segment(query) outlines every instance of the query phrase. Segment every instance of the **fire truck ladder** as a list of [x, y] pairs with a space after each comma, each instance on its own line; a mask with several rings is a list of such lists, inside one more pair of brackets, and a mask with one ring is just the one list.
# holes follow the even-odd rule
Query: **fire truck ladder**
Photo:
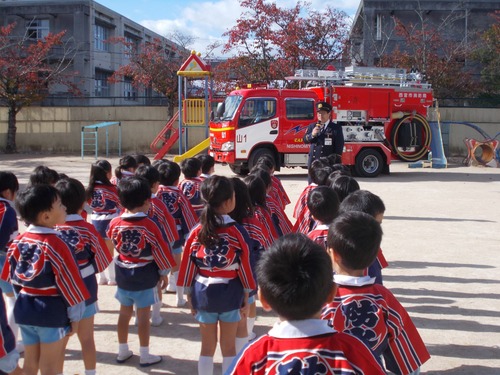
[[354, 67], [346, 67], [344, 71], [328, 70], [301, 69], [296, 71], [294, 76], [286, 77], [287, 80], [315, 82], [328, 82], [334, 84], [340, 84], [358, 86], [389, 86], [406, 87], [431, 88], [430, 84], [421, 82], [422, 77], [420, 73], [407, 73], [406, 69], [392, 68], [364, 67]]
[[[179, 138], [179, 129], [172, 127], [178, 119], [179, 115], [179, 111], [178, 110], [156, 137], [150, 145], [150, 148], [154, 154], [155, 152], [154, 160], [158, 160], [163, 158], [174, 144], [176, 143]], [[184, 132], [184, 129], [181, 130]]]

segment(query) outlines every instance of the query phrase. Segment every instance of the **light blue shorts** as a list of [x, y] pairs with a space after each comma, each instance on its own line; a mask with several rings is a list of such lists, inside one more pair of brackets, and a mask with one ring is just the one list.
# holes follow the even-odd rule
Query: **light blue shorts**
[[254, 296], [250, 296], [248, 299], [248, 305], [250, 305], [256, 302], [256, 295], [252, 295]]
[[14, 348], [14, 350], [8, 353], [7, 355], [0, 359], [0, 371], [4, 372], [8, 374], [14, 371], [18, 365], [18, 361], [20, 357], [19, 353]]
[[210, 324], [214, 324], [218, 322], [218, 321], [230, 323], [237, 322], [241, 321], [240, 309], [235, 309], [237, 310], [232, 310], [227, 312], [219, 313], [208, 312], [200, 310], [198, 310], [194, 318], [200, 323]]
[[182, 254], [182, 246], [179, 247], [175, 248], [174, 248], [170, 251], [172, 251], [172, 254]]
[[65, 337], [70, 331], [70, 326], [62, 328], [48, 327], [43, 327], [27, 325], [19, 325], [21, 332], [21, 334], [24, 345], [33, 345], [43, 343], [53, 343], [58, 341]]
[[86, 306], [83, 314], [82, 319], [88, 318], [93, 316], [97, 314], [99, 311], [99, 309], [96, 301], [90, 305]]
[[136, 305], [137, 308], [142, 308], [147, 307], [159, 302], [159, 297], [157, 287], [152, 287], [154, 288], [138, 291], [130, 291], [122, 289], [118, 287], [116, 292], [115, 297], [123, 306], [129, 306]]

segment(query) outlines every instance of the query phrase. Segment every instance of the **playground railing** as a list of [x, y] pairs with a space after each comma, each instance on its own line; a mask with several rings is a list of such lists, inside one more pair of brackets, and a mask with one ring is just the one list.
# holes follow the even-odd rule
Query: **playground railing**
[[81, 136], [81, 155], [82, 159], [84, 158], [85, 148], [89, 149], [89, 147], [93, 148], [95, 155], [96, 160], [98, 156], [98, 130], [104, 128], [105, 130], [105, 135], [106, 157], [110, 156], [109, 155], [109, 127], [114, 125], [118, 125], [118, 153], [121, 158], [122, 137], [121, 130], [121, 122], [103, 122], [82, 127]]

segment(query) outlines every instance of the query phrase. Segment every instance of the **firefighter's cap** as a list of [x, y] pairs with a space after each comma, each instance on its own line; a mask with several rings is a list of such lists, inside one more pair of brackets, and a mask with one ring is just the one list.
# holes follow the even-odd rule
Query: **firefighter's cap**
[[332, 108], [331, 104], [330, 104], [327, 102], [318, 102], [317, 105], [317, 109], [318, 111], [322, 110], [327, 112], [331, 112]]

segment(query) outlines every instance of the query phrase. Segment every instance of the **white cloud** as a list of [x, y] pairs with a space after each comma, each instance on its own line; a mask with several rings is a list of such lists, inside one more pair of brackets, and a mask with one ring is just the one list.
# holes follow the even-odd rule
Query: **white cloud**
[[235, 25], [237, 19], [241, 13], [241, 9], [238, 2], [233, 0], [222, 0], [214, 2], [202, 2], [185, 7], [180, 14], [177, 15], [175, 20], [170, 20], [166, 19], [160, 20], [146, 20], [139, 22], [144, 26], [162, 35], [166, 35], [176, 30], [195, 37], [196, 39], [192, 47], [197, 51], [204, 53], [208, 45], [216, 41], [222, 41], [226, 39], [221, 35]]
[[[162, 35], [167, 35], [175, 30], [178, 30], [188, 35], [193, 35], [196, 39], [192, 48], [199, 52], [206, 53], [207, 46], [216, 41], [224, 41], [222, 34], [227, 31], [235, 25], [242, 12], [238, 1], [234, 0], [221, 0], [217, 1], [207, 1], [196, 3], [192, 3], [183, 8], [180, 12], [175, 15], [176, 19], [146, 20], [139, 22], [144, 26]], [[351, 15], [355, 13], [359, 4], [360, 0], [337, 0], [333, 1], [317, 0], [312, 0], [311, 5], [313, 9], [323, 9], [328, 5], [332, 7], [346, 12]], [[279, 6], [291, 6], [295, 5], [297, 0], [281, 0]]]

